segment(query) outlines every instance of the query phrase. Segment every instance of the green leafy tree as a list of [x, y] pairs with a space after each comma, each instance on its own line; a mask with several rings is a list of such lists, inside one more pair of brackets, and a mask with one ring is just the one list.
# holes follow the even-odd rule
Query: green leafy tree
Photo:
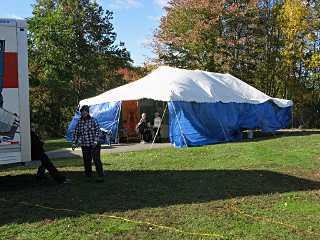
[[103, 10], [95, 1], [87, 0], [37, 0], [33, 7], [33, 16], [27, 19], [29, 32], [29, 59], [30, 93], [32, 115], [38, 118], [46, 125], [49, 135], [64, 134], [67, 126], [76, 110], [79, 100], [98, 94], [108, 89], [123, 84], [121, 77], [116, 79], [110, 77], [109, 73], [121, 68], [128, 66], [131, 61], [129, 53], [125, 49], [121, 49], [115, 44], [116, 34], [111, 23], [112, 17], [112, 12]]

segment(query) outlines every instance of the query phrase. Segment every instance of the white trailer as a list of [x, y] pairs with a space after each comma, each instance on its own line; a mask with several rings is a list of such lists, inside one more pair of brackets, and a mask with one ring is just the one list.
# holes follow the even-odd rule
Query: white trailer
[[30, 124], [29, 101], [28, 59], [27, 36], [27, 24], [25, 20], [17, 18], [0, 18], [0, 165], [16, 163], [22, 163], [26, 166], [38, 165], [38, 163], [34, 164], [31, 161]]

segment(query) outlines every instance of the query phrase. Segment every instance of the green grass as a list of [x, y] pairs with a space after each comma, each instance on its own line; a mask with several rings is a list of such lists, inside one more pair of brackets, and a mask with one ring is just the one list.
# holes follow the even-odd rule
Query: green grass
[[0, 239], [159, 239], [320, 239], [320, 180], [319, 169], [320, 165], [319, 132], [310, 132], [284, 136], [247, 139], [235, 142], [180, 149], [169, 148], [132, 152], [108, 154], [101, 156], [106, 174], [105, 183], [85, 182], [81, 157], [66, 159], [54, 159], [53, 162], [65, 175], [73, 180], [72, 184], [56, 184], [51, 178], [39, 183], [33, 178], [37, 168], [26, 168], [15, 166], [1, 167], [0, 172]]
[[70, 148], [72, 144], [65, 139], [46, 139], [44, 145], [45, 151], [51, 151], [59, 149], [68, 148]]

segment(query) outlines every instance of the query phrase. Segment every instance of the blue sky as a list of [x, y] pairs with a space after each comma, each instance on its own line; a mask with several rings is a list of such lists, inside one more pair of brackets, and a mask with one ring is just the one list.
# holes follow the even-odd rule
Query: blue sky
[[[141, 65], [145, 59], [145, 56], [154, 57], [150, 48], [143, 47], [143, 44], [147, 41], [148, 36], [152, 36], [153, 31], [159, 24], [160, 17], [165, 14], [163, 8], [168, 1], [166, 0], [96, 0], [98, 4], [102, 6], [104, 10], [109, 10], [113, 12], [113, 20], [110, 22], [114, 25], [114, 30], [117, 34], [116, 44], [119, 45], [120, 41], [125, 42], [125, 46], [131, 54], [131, 58], [135, 61], [135, 65]], [[0, 0], [0, 17], [17, 17], [24, 18], [32, 16], [32, 12], [33, 8], [29, 5], [37, 3], [35, 0]]]

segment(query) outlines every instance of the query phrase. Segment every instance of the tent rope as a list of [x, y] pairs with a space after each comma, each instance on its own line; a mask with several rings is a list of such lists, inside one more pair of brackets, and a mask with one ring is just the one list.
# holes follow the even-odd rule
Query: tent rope
[[180, 128], [181, 134], [185, 143], [185, 144], [188, 149], [188, 146], [186, 140], [184, 136], [184, 134], [181, 127], [177, 114], [172, 100], [170, 97], [170, 100], [172, 104], [174, 110], [177, 120], [178, 123]]
[[216, 113], [217, 117], [219, 121], [219, 123], [222, 129], [224, 134], [227, 141], [229, 141], [223, 126], [221, 120], [220, 119], [217, 111], [214, 103], [213, 102], [214, 109]]
[[[299, 117], [303, 125], [303, 127], [307, 127], [307, 126], [304, 120], [301, 115], [300, 116], [299, 110], [297, 106], [294, 106], [292, 109], [293, 113], [292, 116], [293, 114], [293, 119], [297, 119], [295, 118], [296, 114], [298, 119]], [[291, 131], [286, 133], [286, 134], [283, 135], [285, 136], [293, 132], [294, 132], [294, 120], [292, 120]], [[317, 114], [318, 116], [318, 111]]]
[[272, 133], [276, 138], [276, 135], [271, 129], [264, 121], [260, 115], [259, 115], [258, 111], [257, 111], [253, 108], [251, 104], [250, 105], [250, 106], [254, 112], [255, 113], [256, 113], [262, 122], [270, 131], [271, 133], [272, 131]]
[[[161, 128], [161, 124], [160, 124], [160, 126], [157, 130], [156, 134], [155, 135], [152, 143], [150, 149], [151, 150], [153, 146], [155, 140], [158, 135], [159, 129]], [[168, 104], [167, 104], [164, 110], [161, 120], [161, 122], [162, 124], [162, 121], [164, 118], [165, 113], [168, 106]]]
[[299, 117], [303, 124], [303, 127], [307, 128], [307, 125], [304, 121], [297, 106], [296, 105], [295, 109]]

